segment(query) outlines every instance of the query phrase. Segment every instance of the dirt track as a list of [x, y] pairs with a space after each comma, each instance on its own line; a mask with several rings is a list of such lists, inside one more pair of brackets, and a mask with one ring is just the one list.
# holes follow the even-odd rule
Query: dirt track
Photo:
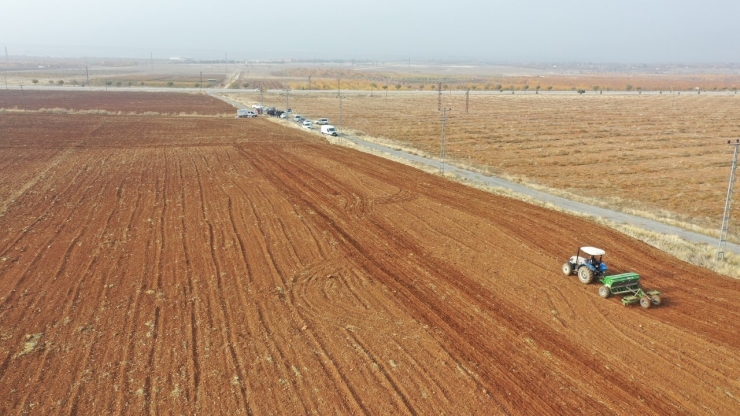
[[[740, 283], [672, 259], [649, 246], [583, 220], [474, 190], [379, 158], [322, 143], [313, 136], [279, 128], [263, 120], [25, 114], [0, 115], [0, 298], [0, 414], [20, 412], [78, 414], [171, 412], [180, 414], [429, 413], [597, 414], [601, 413], [732, 414], [740, 407]], [[663, 307], [645, 310], [598, 298], [596, 285], [586, 286], [559, 273], [562, 262], [581, 244], [605, 247], [613, 271], [639, 271], [646, 287], [661, 289], [666, 295]]]

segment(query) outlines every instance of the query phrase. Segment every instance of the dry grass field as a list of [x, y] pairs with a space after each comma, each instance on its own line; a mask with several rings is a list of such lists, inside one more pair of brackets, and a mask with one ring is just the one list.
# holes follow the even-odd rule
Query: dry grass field
[[[726, 142], [740, 137], [740, 99], [733, 94], [571, 95], [531, 93], [525, 94], [470, 95], [467, 113], [464, 94], [444, 94], [441, 105], [449, 109], [446, 130], [447, 156], [450, 161], [539, 186], [553, 188], [590, 202], [626, 211], [639, 210], [663, 219], [693, 224], [711, 231], [719, 229], [733, 150]], [[345, 95], [342, 101], [342, 128], [360, 132], [435, 157], [439, 155], [442, 125], [437, 94], [385, 94], [376, 92], [372, 97], [366, 93]], [[313, 118], [327, 117], [339, 128], [339, 101], [336, 94], [294, 94], [289, 97], [291, 106], [296, 112]], [[285, 95], [265, 95], [265, 105], [285, 106]], [[247, 103], [260, 102], [259, 94], [232, 95]]]

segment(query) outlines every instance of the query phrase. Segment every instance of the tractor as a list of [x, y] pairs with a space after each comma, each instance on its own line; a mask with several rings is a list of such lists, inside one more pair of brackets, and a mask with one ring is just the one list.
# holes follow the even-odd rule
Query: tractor
[[563, 264], [562, 269], [564, 275], [568, 276], [575, 273], [581, 282], [585, 284], [591, 283], [595, 277], [600, 278], [604, 275], [607, 269], [607, 265], [601, 260], [606, 251], [593, 247], [586, 246], [579, 248], [575, 256], [572, 256], [567, 262]]

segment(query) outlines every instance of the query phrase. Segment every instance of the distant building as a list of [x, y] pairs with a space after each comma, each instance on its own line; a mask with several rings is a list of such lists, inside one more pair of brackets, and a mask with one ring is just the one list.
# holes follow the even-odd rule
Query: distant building
[[172, 63], [193, 63], [194, 61], [194, 59], [189, 57], [170, 57], [169, 60]]

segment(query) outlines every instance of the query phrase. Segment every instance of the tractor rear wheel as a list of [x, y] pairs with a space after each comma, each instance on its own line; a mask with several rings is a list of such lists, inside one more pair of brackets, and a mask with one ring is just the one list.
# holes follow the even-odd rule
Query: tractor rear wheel
[[611, 296], [611, 292], [609, 287], [605, 285], [604, 285], [600, 287], [598, 291], [599, 295], [603, 298], [608, 298]]
[[651, 304], [651, 299], [646, 296], [642, 296], [644, 297], [640, 298], [640, 306], [646, 309], [650, 308]]
[[582, 266], [578, 271], [578, 276], [580, 281], [585, 284], [588, 284], [592, 282], [594, 277], [592, 269], [591, 271], [587, 266]]
[[658, 295], [654, 295], [650, 297], [651, 302], [653, 306], [660, 306], [662, 302], [662, 300], [660, 296]]
[[562, 267], [563, 274], [567, 276], [571, 275], [573, 271], [573, 268], [570, 262], [566, 262]]

